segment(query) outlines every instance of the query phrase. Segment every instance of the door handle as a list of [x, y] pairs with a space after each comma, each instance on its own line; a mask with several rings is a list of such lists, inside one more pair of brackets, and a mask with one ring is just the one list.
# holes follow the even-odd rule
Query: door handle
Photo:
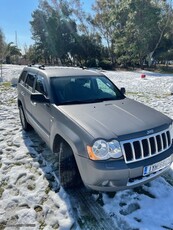
[[36, 102], [32, 102], [30, 103], [34, 106], [37, 106], [37, 103]]

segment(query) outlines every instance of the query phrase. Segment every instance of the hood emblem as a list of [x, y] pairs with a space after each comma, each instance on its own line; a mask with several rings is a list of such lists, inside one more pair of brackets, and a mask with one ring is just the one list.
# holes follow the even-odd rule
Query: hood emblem
[[152, 129], [147, 131], [147, 135], [155, 133], [154, 132], [154, 130]]

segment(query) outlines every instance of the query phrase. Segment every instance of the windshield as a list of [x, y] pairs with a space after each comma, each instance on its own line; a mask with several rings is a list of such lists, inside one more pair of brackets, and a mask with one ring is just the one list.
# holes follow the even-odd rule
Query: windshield
[[118, 100], [126, 98], [123, 95], [120, 91], [109, 79], [104, 76], [73, 76], [71, 77], [55, 77], [51, 78], [51, 87], [53, 94], [55, 104], [60, 105], [71, 104], [90, 103], [94, 103], [109, 100]]

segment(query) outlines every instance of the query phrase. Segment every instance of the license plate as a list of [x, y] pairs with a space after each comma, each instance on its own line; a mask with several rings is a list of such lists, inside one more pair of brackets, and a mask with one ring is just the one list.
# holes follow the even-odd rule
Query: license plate
[[171, 164], [172, 160], [171, 156], [161, 161], [151, 165], [147, 166], [146, 165], [143, 169], [143, 176], [145, 176], [158, 171], [165, 168]]

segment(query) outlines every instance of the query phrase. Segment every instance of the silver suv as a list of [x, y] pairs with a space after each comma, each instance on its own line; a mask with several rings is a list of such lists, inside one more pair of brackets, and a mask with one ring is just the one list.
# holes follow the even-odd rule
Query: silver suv
[[168, 117], [136, 101], [129, 99], [124, 96], [124, 89], [119, 90], [109, 79], [100, 72], [78, 68], [44, 67], [35, 67], [31, 66], [23, 69], [18, 82], [18, 104], [21, 122], [23, 129], [27, 130], [32, 126], [55, 154], [58, 155], [59, 168], [59, 179], [62, 186], [67, 187], [77, 186], [82, 179], [85, 186], [95, 190], [104, 191], [115, 191], [130, 188], [147, 182], [163, 173], [171, 164], [173, 160], [173, 121]]

